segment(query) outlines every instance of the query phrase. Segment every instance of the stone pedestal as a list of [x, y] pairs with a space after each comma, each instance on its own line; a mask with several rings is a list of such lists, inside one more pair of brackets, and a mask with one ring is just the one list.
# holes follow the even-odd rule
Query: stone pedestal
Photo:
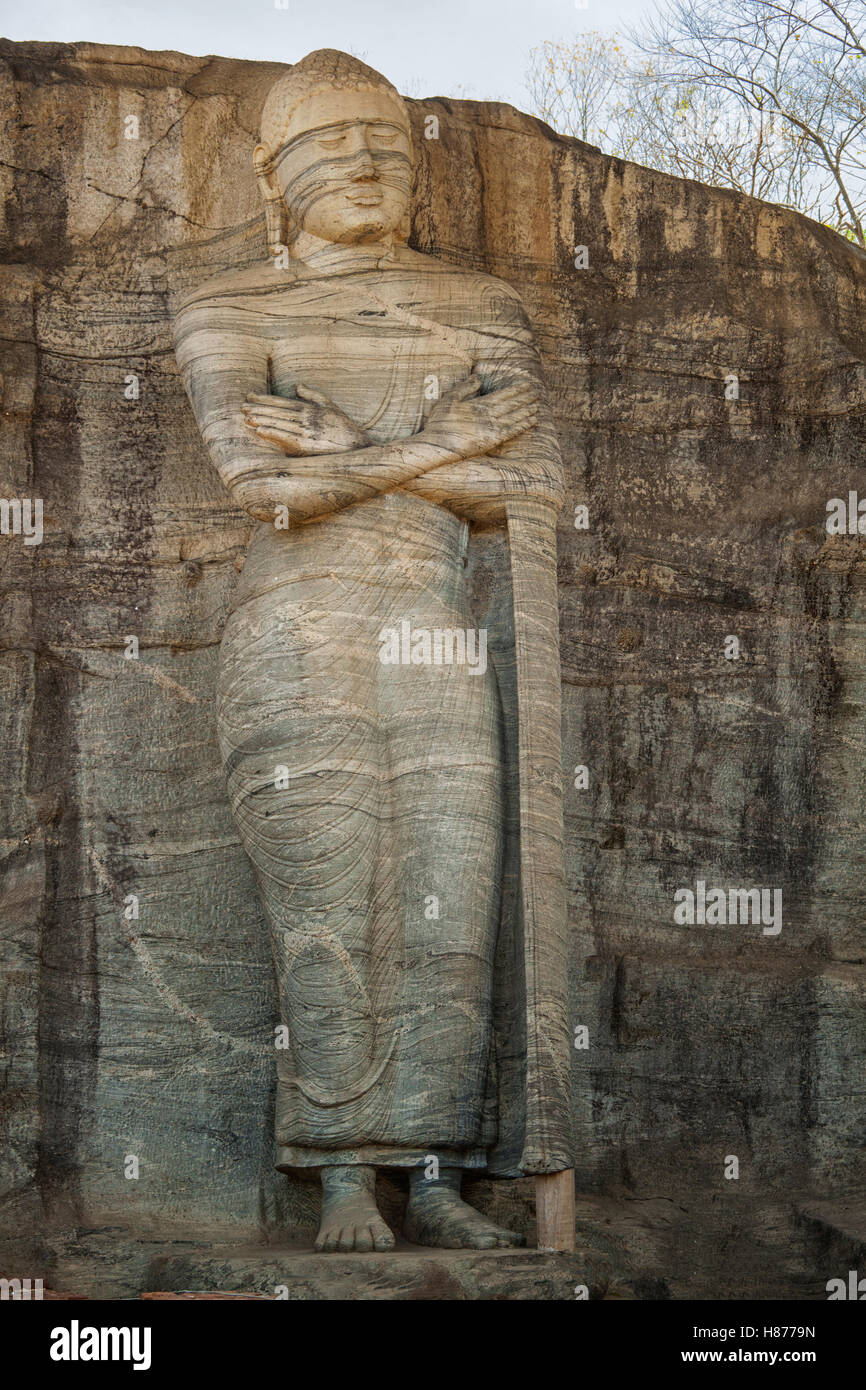
[[534, 1249], [511, 1251], [439, 1251], [406, 1245], [386, 1254], [314, 1254], [287, 1247], [202, 1247], [155, 1258], [148, 1277], [150, 1292], [175, 1292], [257, 1294], [294, 1300], [457, 1300], [575, 1300], [584, 1285], [592, 1298], [603, 1297], [608, 1287], [608, 1273], [584, 1252], [548, 1253]]

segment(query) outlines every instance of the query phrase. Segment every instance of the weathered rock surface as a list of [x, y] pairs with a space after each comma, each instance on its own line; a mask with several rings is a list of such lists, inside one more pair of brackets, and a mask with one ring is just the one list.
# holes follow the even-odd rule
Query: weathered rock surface
[[[614, 160], [502, 105], [413, 101], [419, 161], [413, 244], [509, 280], [525, 299], [543, 352], [571, 489], [559, 536], [566, 768], [588, 767], [589, 787], [566, 796], [574, 1023], [589, 1027], [589, 1048], [573, 1053], [579, 1190], [625, 1203], [665, 1203], [644, 1268], [668, 1273], [673, 1293], [731, 1296], [778, 1263], [780, 1285], [809, 1292], [795, 1203], [862, 1187], [866, 1049], [863, 884], [863, 538], [826, 534], [826, 501], [865, 489], [866, 256], [801, 216]], [[82, 1230], [113, 1228], [120, 1239], [282, 1239], [315, 1226], [315, 1191], [272, 1172], [273, 996], [268, 943], [248, 865], [230, 818], [214, 737], [215, 652], [248, 521], [231, 507], [204, 453], [174, 365], [167, 294], [186, 266], [218, 263], [228, 234], [259, 215], [249, 152], [263, 95], [280, 66], [93, 45], [2, 44], [2, 413], [0, 496], [45, 499], [45, 538], [37, 547], [3, 536], [0, 620], [4, 1102], [0, 1168], [4, 1251], [45, 1271]], [[784, 927], [676, 925], [673, 894], [701, 879], [710, 887], [783, 889]], [[524, 1184], [478, 1186], [482, 1201], [532, 1232]], [[424, 139], [424, 115], [439, 116], [439, 139]], [[590, 529], [573, 527], [574, 506], [586, 504]], [[739, 637], [740, 660], [725, 659], [727, 636]], [[727, 1155], [739, 1158], [739, 1180], [724, 1178]], [[588, 247], [589, 267], [575, 269], [575, 246]], [[129, 635], [139, 638], [139, 660], [124, 658]]]
[[[415, 1301], [516, 1300], [575, 1301], [575, 1287], [585, 1283], [587, 1263], [581, 1254], [545, 1254], [539, 1251], [485, 1252], [423, 1250], [408, 1246], [383, 1255], [318, 1255], [289, 1250], [201, 1250], [155, 1260], [148, 1277], [164, 1291], [229, 1289], [291, 1301], [402, 1300]], [[595, 1283], [590, 1292], [602, 1297], [607, 1284], [594, 1273]]]

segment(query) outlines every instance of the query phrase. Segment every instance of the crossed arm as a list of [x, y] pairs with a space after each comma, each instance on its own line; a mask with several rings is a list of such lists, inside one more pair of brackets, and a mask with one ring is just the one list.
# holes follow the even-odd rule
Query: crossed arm
[[471, 520], [495, 520], [504, 515], [508, 496], [536, 493], [558, 502], [561, 486], [561, 463], [533, 353], [528, 360], [483, 362], [438, 401], [418, 434], [381, 445], [372, 443], [361, 428], [324, 395], [299, 384], [292, 399], [265, 394], [268, 377], [267, 346], [258, 338], [196, 326], [184, 333], [182, 324], [177, 347], [178, 360], [203, 438], [233, 499], [259, 520], [273, 520], [284, 507], [292, 524], [311, 521], [388, 491], [403, 490], [441, 504]]

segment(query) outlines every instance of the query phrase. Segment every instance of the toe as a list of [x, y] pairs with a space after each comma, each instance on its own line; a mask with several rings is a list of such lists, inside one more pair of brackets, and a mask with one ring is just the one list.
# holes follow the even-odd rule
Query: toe
[[355, 1250], [362, 1252], [371, 1252], [374, 1248], [374, 1242], [373, 1233], [371, 1227], [356, 1227], [354, 1246]]
[[502, 1247], [521, 1247], [525, 1245], [525, 1237], [521, 1234], [501, 1228], [497, 1231], [497, 1237], [498, 1245]]
[[388, 1227], [383, 1224], [378, 1224], [371, 1227], [373, 1239], [373, 1246], [376, 1251], [386, 1251], [393, 1248], [395, 1243], [395, 1239], [393, 1234]]
[[337, 1242], [336, 1248], [341, 1252], [348, 1252], [355, 1249], [355, 1230], [354, 1226], [346, 1226], [341, 1229]]
[[499, 1242], [494, 1234], [490, 1234], [472, 1233], [467, 1240], [466, 1244], [474, 1248], [483, 1249], [490, 1249], [497, 1248]]

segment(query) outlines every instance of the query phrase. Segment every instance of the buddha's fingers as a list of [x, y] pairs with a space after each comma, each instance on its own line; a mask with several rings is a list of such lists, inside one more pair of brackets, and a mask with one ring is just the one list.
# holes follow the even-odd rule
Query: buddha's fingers
[[260, 438], [277, 445], [286, 453], [295, 454], [300, 454], [302, 450], [301, 441], [296, 434], [275, 425], [264, 424], [254, 427], [256, 433]]
[[482, 386], [481, 378], [473, 375], [459, 381], [442, 395], [439, 404], [462, 401], [478, 395]]
[[531, 420], [518, 421], [506, 427], [500, 428], [497, 444], [501, 444], [517, 438], [530, 430], [534, 428], [535, 422]]
[[506, 409], [490, 412], [491, 418], [497, 421], [507, 421], [519, 418], [533, 417], [537, 418], [538, 412], [538, 406], [531, 404], [520, 404]]
[[538, 413], [530, 408], [524, 408], [519, 410], [505, 413], [490, 418], [490, 424], [493, 429], [511, 428], [516, 423], [538, 423]]
[[245, 415], [245, 424], [249, 427], [255, 429], [259, 427], [273, 428], [283, 430], [299, 437], [309, 433], [302, 420], [297, 420], [290, 416], [272, 415], [258, 413]]
[[531, 411], [519, 411], [502, 417], [498, 417], [494, 423], [494, 428], [499, 432], [503, 431], [518, 432], [535, 426], [538, 422], [537, 412]]
[[306, 386], [299, 382], [296, 387], [296, 391], [297, 395], [301, 400], [311, 402], [328, 409], [334, 410], [340, 414], [344, 413], [340, 409], [327, 395]]
[[298, 405], [297, 399], [270, 394], [263, 394], [251, 393], [246, 399], [245, 405], [251, 402], [257, 405], [267, 405], [281, 408], [291, 405]]
[[508, 418], [520, 413], [538, 412], [538, 405], [532, 401], [512, 402], [504, 406], [490, 407], [487, 412], [489, 417], [494, 420]]
[[512, 385], [496, 389], [481, 399], [491, 407], [495, 405], [524, 400], [538, 401], [539, 391], [533, 383], [527, 382], [525, 383], [516, 383]]
[[286, 403], [284, 407], [277, 408], [266, 405], [260, 405], [250, 406], [246, 404], [241, 408], [246, 419], [265, 419], [275, 421], [285, 421], [293, 419], [305, 419], [310, 417], [310, 406], [307, 402], [294, 401]]

